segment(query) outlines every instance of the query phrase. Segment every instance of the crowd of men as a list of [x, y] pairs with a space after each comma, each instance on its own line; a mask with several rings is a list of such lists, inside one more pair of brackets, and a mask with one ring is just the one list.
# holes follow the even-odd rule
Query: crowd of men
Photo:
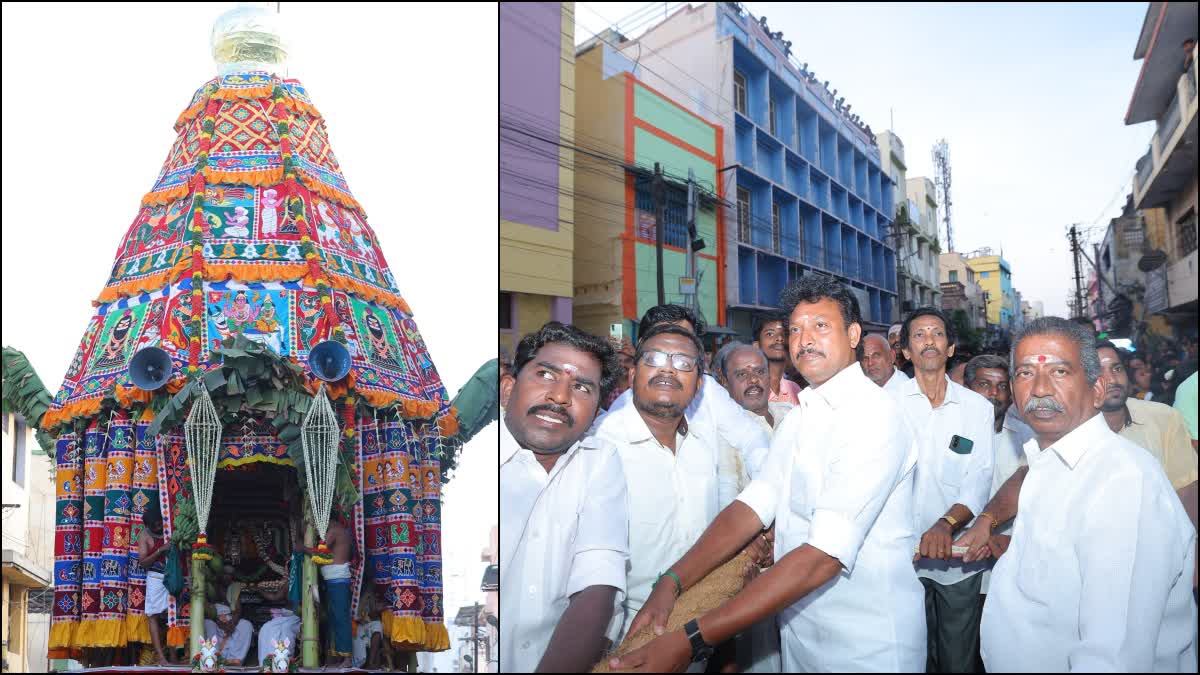
[[[961, 364], [961, 383], [946, 368], [956, 349], [954, 326], [937, 308], [920, 308], [886, 334], [864, 334], [858, 303], [850, 289], [831, 279], [803, 276], [781, 293], [782, 312], [755, 321], [753, 343], [730, 343], [706, 355], [702, 321], [685, 306], [658, 305], [641, 318], [636, 347], [552, 321], [523, 339], [501, 377], [501, 671], [584, 672], [605, 658], [624, 637], [650, 624], [657, 636], [650, 644], [609, 662], [616, 669], [652, 672], [973, 671], [1196, 671], [1196, 376], [1178, 385], [1179, 410], [1132, 396], [1128, 356], [1079, 323], [1053, 317], [1034, 320], [1013, 337], [1011, 353], [979, 355]], [[680, 594], [743, 550], [752, 557], [741, 593], [678, 630], [666, 631], [667, 618]]]

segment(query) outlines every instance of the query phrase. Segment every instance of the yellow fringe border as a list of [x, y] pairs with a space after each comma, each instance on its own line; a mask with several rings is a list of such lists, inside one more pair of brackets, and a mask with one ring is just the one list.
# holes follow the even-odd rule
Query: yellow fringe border
[[448, 632], [444, 624], [425, 624], [425, 645], [426, 651], [444, 651], [450, 648]]
[[76, 632], [79, 625], [78, 621], [71, 621], [67, 622], [56, 623], [52, 625], [49, 633], [48, 645], [50, 650], [69, 650], [75, 646], [74, 643]]
[[392, 642], [402, 647], [411, 647], [420, 649], [424, 647], [425, 637], [425, 623], [418, 617], [397, 617], [389, 610], [383, 612], [381, 619], [384, 630], [384, 635]]
[[126, 615], [126, 632], [128, 642], [150, 643], [151, 639], [147, 617], [143, 614], [133, 614], [131, 613]]
[[81, 621], [75, 636], [75, 646], [82, 647], [120, 647], [127, 644], [127, 636], [126, 621], [122, 619], [106, 619], [102, 620]]
[[224, 468], [232, 466], [241, 466], [259, 462], [263, 462], [286, 466], [295, 466], [294, 461], [289, 458], [282, 459], [266, 456], [257, 455], [255, 456], [245, 457], [237, 459], [229, 459], [223, 460], [218, 464], [218, 468]]

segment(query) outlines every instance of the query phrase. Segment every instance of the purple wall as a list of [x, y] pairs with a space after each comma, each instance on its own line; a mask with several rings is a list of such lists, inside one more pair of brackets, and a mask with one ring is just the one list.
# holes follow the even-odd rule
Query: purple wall
[[553, 2], [518, 3], [505, 2], [500, 8], [500, 218], [554, 230], [558, 230], [558, 168], [559, 105], [561, 66], [561, 4]]

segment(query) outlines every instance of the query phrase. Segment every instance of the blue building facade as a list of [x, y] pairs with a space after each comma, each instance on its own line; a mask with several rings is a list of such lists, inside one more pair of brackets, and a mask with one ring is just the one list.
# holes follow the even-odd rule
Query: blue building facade
[[736, 204], [730, 235], [737, 271], [729, 276], [728, 298], [734, 323], [742, 327], [754, 311], [778, 306], [779, 291], [791, 280], [806, 274], [827, 274], [851, 286], [859, 298], [864, 321], [872, 328], [879, 329], [896, 320], [895, 251], [888, 238], [892, 223], [894, 186], [890, 178], [881, 168], [880, 151], [873, 138], [843, 110], [822, 85], [807, 77], [787, 59], [778, 33], [773, 39], [759, 21], [733, 3], [715, 3], [718, 45], [732, 50], [733, 86], [727, 93], [734, 105], [733, 128], [726, 130], [727, 156], [736, 164], [736, 190], [727, 189], [726, 198]]

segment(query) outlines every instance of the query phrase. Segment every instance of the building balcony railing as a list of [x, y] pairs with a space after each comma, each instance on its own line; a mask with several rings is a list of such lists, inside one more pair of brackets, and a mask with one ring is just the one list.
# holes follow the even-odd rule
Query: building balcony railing
[[1136, 164], [1134, 191], [1136, 206], [1141, 209], [1163, 206], [1190, 182], [1194, 181], [1196, 167], [1194, 155], [1179, 151], [1194, 143], [1196, 134], [1197, 93], [1196, 84], [1198, 65], [1196, 57], [1197, 52], [1193, 50], [1193, 60], [1188, 70], [1177, 78], [1175, 93], [1159, 118], [1158, 125], [1147, 152]]

